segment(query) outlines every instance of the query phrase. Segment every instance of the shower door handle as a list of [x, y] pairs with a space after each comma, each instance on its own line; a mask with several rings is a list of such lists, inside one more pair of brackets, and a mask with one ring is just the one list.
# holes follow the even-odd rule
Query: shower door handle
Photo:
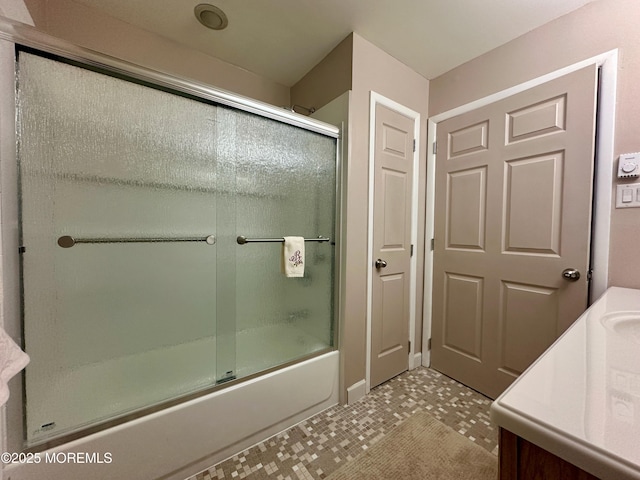
[[381, 270], [379, 269], [384, 268], [387, 266], [387, 262], [386, 261], [381, 259], [377, 259], [375, 263], [375, 265], [376, 269]]

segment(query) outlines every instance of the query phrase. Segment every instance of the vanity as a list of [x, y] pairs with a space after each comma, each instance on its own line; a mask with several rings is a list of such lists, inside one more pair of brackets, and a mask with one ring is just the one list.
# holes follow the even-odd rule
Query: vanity
[[611, 287], [539, 358], [491, 405], [491, 418], [500, 428], [500, 480], [556, 479], [569, 480], [640, 480], [640, 290]]

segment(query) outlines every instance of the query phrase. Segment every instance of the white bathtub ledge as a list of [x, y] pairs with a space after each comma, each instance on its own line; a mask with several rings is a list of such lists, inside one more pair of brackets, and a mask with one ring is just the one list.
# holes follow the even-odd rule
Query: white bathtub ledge
[[43, 478], [50, 480], [67, 480], [73, 478], [89, 478], [93, 480], [111, 480], [117, 478], [132, 480], [182, 480], [323, 410], [338, 403], [339, 352], [334, 351], [248, 381], [63, 445], [47, 452], [83, 452], [103, 454], [111, 453], [112, 463], [56, 464], [39, 463], [25, 465], [13, 464], [5, 466], [4, 478], [14, 480], [33, 480]]

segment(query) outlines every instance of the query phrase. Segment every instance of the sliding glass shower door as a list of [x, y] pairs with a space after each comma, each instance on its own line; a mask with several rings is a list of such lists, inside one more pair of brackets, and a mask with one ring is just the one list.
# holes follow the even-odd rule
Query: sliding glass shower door
[[[217, 247], [208, 243], [172, 241], [192, 237], [205, 238], [216, 233], [216, 107], [30, 54], [19, 53], [19, 148], [21, 191], [25, 346], [32, 359], [26, 374], [27, 436], [35, 440], [54, 432], [62, 432], [175, 397], [215, 383], [217, 367], [215, 338], [219, 327], [216, 317]], [[69, 248], [61, 248], [58, 239], [72, 236], [78, 243]], [[232, 357], [224, 360], [225, 368], [233, 370]], [[147, 239], [164, 240], [156, 242], [134, 242]]]
[[[335, 139], [246, 113], [220, 108], [218, 114], [221, 137], [236, 139], [228, 152], [220, 152], [220, 163], [233, 164], [236, 187], [233, 224], [238, 235], [251, 239], [280, 239], [285, 236], [300, 236], [310, 239], [322, 238], [334, 239], [335, 207], [335, 172], [336, 144]], [[328, 348], [333, 342], [333, 291], [334, 249], [331, 242], [305, 242], [304, 278], [287, 278], [281, 273], [282, 243], [256, 241], [237, 246], [234, 257], [235, 295], [236, 368], [238, 376], [246, 376]]]
[[149, 408], [331, 348], [333, 344], [333, 289], [334, 249], [331, 242], [308, 242], [305, 278], [287, 279], [280, 273], [281, 243], [237, 243], [237, 236], [278, 239], [288, 235], [334, 238], [336, 140], [262, 117], [21, 51], [18, 63], [18, 142], [25, 349], [32, 359], [25, 373], [26, 444], [34, 445]]

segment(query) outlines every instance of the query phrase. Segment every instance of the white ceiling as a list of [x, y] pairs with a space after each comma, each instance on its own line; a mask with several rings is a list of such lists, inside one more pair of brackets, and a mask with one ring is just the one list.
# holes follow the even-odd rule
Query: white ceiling
[[[75, 1], [102, 10], [111, 15], [205, 53], [288, 86], [293, 85], [352, 31], [358, 34], [428, 78], [433, 78], [467, 61], [594, 0], [80, 0]], [[194, 6], [203, 2], [215, 4], [225, 12], [229, 20], [229, 27], [222, 31], [209, 30], [200, 25], [193, 14]]]

